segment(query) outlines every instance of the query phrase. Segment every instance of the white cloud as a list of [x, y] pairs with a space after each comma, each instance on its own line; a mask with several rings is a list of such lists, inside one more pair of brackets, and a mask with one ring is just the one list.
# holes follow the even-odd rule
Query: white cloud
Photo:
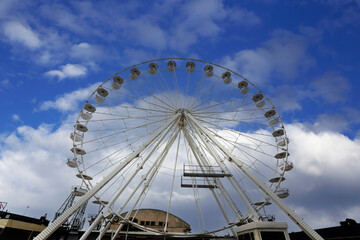
[[19, 116], [20, 115], [14, 114], [12, 116], [13, 121], [19, 122], [23, 122]]
[[243, 50], [238, 52], [232, 57], [228, 56], [223, 59], [223, 65], [230, 69], [235, 71], [237, 70], [239, 74], [243, 75], [245, 78], [249, 79], [253, 83], [261, 85], [268, 81], [271, 73], [273, 69], [271, 63], [266, 56], [267, 54], [265, 50], [261, 49], [255, 50]]
[[254, 49], [242, 50], [236, 53], [232, 56], [223, 57], [223, 64], [233, 70], [237, 70], [241, 74], [256, 84], [263, 85], [268, 82], [273, 75], [278, 75], [286, 79], [292, 79], [296, 77], [300, 71], [309, 68], [314, 63], [312, 58], [306, 53], [308, 46], [306, 39], [299, 35], [283, 30], [275, 30], [271, 39], [263, 43], [261, 47]]
[[29, 27], [25, 26], [21, 23], [17, 21], [10, 21], [3, 24], [3, 31], [6, 37], [12, 42], [14, 42], [22, 44], [27, 47], [31, 49], [35, 49], [40, 47], [41, 46], [41, 42], [37, 34]]
[[360, 139], [351, 139], [341, 133], [334, 131], [327, 131], [315, 132], [303, 124], [289, 124], [285, 126], [290, 142], [289, 147], [290, 159], [294, 164], [294, 168], [288, 173], [282, 187], [290, 188], [290, 196], [285, 201], [303, 218], [314, 228], [320, 228], [338, 225], [339, 221], [349, 218], [354, 218], [358, 217], [355, 213], [351, 213], [351, 209], [359, 209], [360, 189], [359, 175], [360, 167], [359, 161], [360, 157]]
[[201, 36], [205, 36], [208, 37], [217, 35], [221, 31], [221, 27], [217, 23], [217, 21], [225, 18], [227, 13], [225, 9], [222, 1], [210, 0], [201, 0], [199, 1], [193, 1], [187, 2], [182, 9], [183, 13], [186, 17], [183, 23], [188, 29], [188, 30], [193, 31]]
[[12, 87], [12, 85], [10, 81], [8, 80], [10, 79], [5, 79], [1, 81], [0, 82], [0, 92], [4, 91], [4, 89], [7, 89]]
[[245, 26], [252, 26], [260, 24], [262, 22], [260, 17], [259, 17], [252, 11], [250, 11], [246, 9], [238, 8], [234, 8], [228, 11], [230, 12], [228, 13], [230, 18], [237, 23], [241, 24]]
[[345, 136], [337, 132], [328, 131], [316, 133], [311, 131], [301, 124], [293, 124], [286, 126], [289, 136], [292, 141], [290, 145], [289, 145], [291, 153], [298, 170], [307, 175], [325, 178], [332, 181], [343, 180], [349, 181], [357, 177], [357, 174], [360, 170], [360, 164], [357, 163], [360, 156], [360, 143], [359, 139], [352, 140]]
[[71, 130], [71, 125], [63, 125], [58, 129], [53, 129], [47, 125], [42, 125], [37, 128], [33, 128], [29, 126], [21, 126], [14, 132], [0, 139], [0, 163], [0, 193], [2, 200], [8, 202], [8, 209], [13, 212], [22, 214], [28, 205], [30, 207], [26, 215], [39, 217], [42, 214], [49, 213], [49, 218], [60, 206], [70, 192], [70, 187], [79, 183], [75, 176], [75, 171], [71, 169], [64, 163], [67, 156], [71, 156], [70, 148], [72, 143], [68, 137]]
[[52, 101], [46, 101], [42, 103], [38, 109], [35, 110], [40, 111], [45, 111], [50, 109], [54, 109], [59, 111], [62, 112], [67, 112], [77, 110], [79, 109], [79, 102], [81, 102], [87, 99], [95, 90], [100, 84], [101, 83], [95, 83], [85, 88], [76, 90], [70, 93], [67, 93], [63, 95], [56, 98], [56, 100]]
[[305, 37], [307, 38], [307, 40], [313, 43], [317, 43], [321, 41], [323, 32], [322, 30], [313, 27], [307, 26], [303, 26], [302, 24], [299, 28], [300, 33]]
[[347, 79], [336, 72], [326, 72], [326, 73], [313, 82], [312, 81], [311, 86], [314, 90], [314, 97], [318, 96], [332, 104], [339, 102], [345, 102], [346, 100], [345, 94], [350, 88], [349, 84]]
[[60, 67], [61, 70], [51, 70], [45, 73], [45, 75], [52, 77], [56, 77], [59, 79], [57, 80], [62, 80], [65, 78], [72, 78], [79, 77], [87, 74], [87, 68], [84, 66], [77, 64], [67, 64]]
[[329, 132], [327, 131], [346, 133], [351, 136], [355, 136], [358, 134], [352, 129], [356, 129], [352, 126], [360, 122], [360, 111], [357, 109], [347, 107], [343, 107], [336, 113], [323, 113], [317, 116], [316, 120], [312, 123], [306, 123], [306, 127], [317, 133], [322, 132]]
[[327, 131], [333, 131], [342, 132], [348, 129], [349, 123], [350, 123], [350, 119], [346, 119], [346, 117], [342, 114], [337, 113], [337, 114], [324, 113], [324, 114], [319, 115], [314, 124], [313, 123], [313, 127], [316, 132]]
[[70, 56], [74, 58], [83, 60], [84, 61], [94, 61], [94, 60], [102, 58], [104, 53], [104, 50], [100, 49], [102, 48], [85, 42], [81, 42], [83, 43], [75, 44], [73, 45], [71, 49]]
[[150, 19], [144, 18], [139, 18], [141, 19], [131, 20], [127, 19], [122, 21], [123, 26], [122, 26], [126, 36], [136, 43], [142, 46], [148, 47], [151, 49], [159, 50], [163, 50], [167, 48], [167, 36], [164, 30]]
[[279, 112], [287, 111], [291, 111], [302, 110], [302, 107], [300, 103], [301, 100], [308, 96], [308, 91], [302, 89], [301, 87], [288, 85], [283, 85], [272, 89], [270, 88], [271, 101]]

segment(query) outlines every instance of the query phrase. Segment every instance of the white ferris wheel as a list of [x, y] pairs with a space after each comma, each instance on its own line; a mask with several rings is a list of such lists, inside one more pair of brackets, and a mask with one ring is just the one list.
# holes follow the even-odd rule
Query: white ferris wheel
[[[102, 205], [102, 209], [81, 239], [86, 239], [96, 225], [101, 225], [99, 240], [106, 233], [114, 219], [122, 221], [119, 227], [112, 235], [114, 240], [126, 224], [155, 235], [190, 237], [206, 234], [231, 233], [235, 234], [235, 227], [244, 224], [271, 220], [265, 209], [267, 205], [273, 204], [279, 207], [313, 239], [322, 239], [280, 199], [289, 196], [289, 191], [286, 187], [286, 176], [294, 166], [289, 159], [288, 140], [284, 126], [278, 113], [268, 98], [251, 82], [237, 73], [219, 65], [200, 60], [179, 58], [153, 60], [137, 64], [117, 73], [101, 84], [88, 99], [81, 110], [71, 134], [73, 142], [73, 159], [68, 161], [68, 165], [78, 170], [77, 177], [81, 178], [87, 193], [39, 235], [35, 239], [45, 239], [49, 236], [80, 207], [89, 200]], [[137, 210], [144, 208], [159, 209], [176, 215], [191, 223], [192, 232], [168, 232], [166, 223], [161, 231], [140, 224], [135, 221]]]

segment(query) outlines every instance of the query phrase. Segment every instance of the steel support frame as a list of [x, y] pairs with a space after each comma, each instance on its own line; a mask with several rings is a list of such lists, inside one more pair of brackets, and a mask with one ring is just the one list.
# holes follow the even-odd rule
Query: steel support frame
[[78, 209], [84, 204], [112, 179], [125, 167], [135, 158], [138, 157], [141, 152], [155, 139], [168, 127], [179, 117], [180, 113], [178, 113], [173, 117], [152, 135], [144, 144], [131, 154], [130, 154], [128, 158], [122, 162], [105, 177], [69, 208], [61, 215], [50, 225], [44, 229], [41, 233], [34, 238], [34, 240], [44, 240], [48, 238]]
[[242, 161], [238, 159], [214, 137], [212, 133], [194, 118], [191, 114], [185, 113], [187, 118], [197, 125], [200, 130], [227, 156], [229, 160], [234, 162], [252, 182], [270, 198], [276, 204], [277, 204], [280, 209], [297, 225], [313, 240], [325, 240], [316, 232], [298, 215], [290, 208], [270, 189], [261, 181], [244, 165]]

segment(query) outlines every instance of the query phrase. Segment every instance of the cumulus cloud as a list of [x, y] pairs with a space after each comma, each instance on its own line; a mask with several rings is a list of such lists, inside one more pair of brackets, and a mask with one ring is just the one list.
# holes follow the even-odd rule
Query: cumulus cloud
[[56, 100], [52, 101], [46, 101], [42, 103], [41, 104], [38, 109], [35, 110], [39, 111], [45, 111], [50, 109], [54, 109], [59, 111], [62, 112], [66, 112], [73, 111], [79, 109], [79, 103], [87, 99], [91, 94], [98, 87], [100, 83], [95, 83], [86, 88], [76, 90], [70, 93], [66, 93], [56, 98]]
[[[290, 196], [285, 199], [286, 204], [291, 208], [313, 228], [321, 228], [339, 225], [339, 221], [349, 218], [357, 219], [359, 211], [360, 191], [360, 184], [358, 180], [358, 172], [360, 169], [359, 159], [360, 155], [360, 138], [351, 139], [344, 135], [336, 131], [325, 131], [317, 132], [310, 128], [305, 124], [295, 123], [284, 125], [290, 140], [289, 147], [289, 160], [294, 163], [294, 168], [286, 174], [286, 180], [282, 183], [282, 187], [289, 188], [290, 192]], [[284, 221], [288, 222], [290, 231], [299, 231], [299, 228], [284, 214], [274, 204], [269, 207], [267, 212], [271, 214], [275, 214], [277, 221]]]
[[242, 50], [236, 53], [232, 56], [227, 56], [223, 58], [223, 65], [224, 65], [231, 69], [236, 70], [251, 81], [259, 85], [263, 85], [269, 81], [272, 76], [279, 76], [286, 79], [292, 79], [296, 77], [300, 71], [309, 68], [315, 61], [307, 54], [308, 44], [305, 38], [300, 35], [284, 30], [275, 30], [271, 39], [263, 43], [262, 46], [255, 49]]
[[67, 64], [60, 67], [61, 70], [50, 70], [44, 74], [50, 77], [58, 77], [56, 78], [60, 81], [66, 78], [74, 78], [86, 75], [87, 71], [87, 68], [84, 66], [77, 64]]
[[[321, 176], [326, 178], [331, 175], [331, 181], [342, 180], [350, 180], [357, 176], [355, 170], [360, 169], [360, 165], [357, 163], [357, 159], [360, 155], [360, 142], [358, 139], [352, 140], [345, 136], [337, 132], [328, 131], [316, 133], [307, 129], [306, 127], [300, 124], [295, 124], [287, 126], [290, 138], [293, 139], [290, 145], [290, 151], [296, 152], [291, 156], [297, 161], [297, 168], [305, 174], [315, 176]], [[331, 172], [336, 169], [339, 171]], [[300, 151], [297, 149], [303, 149]]]
[[54, 129], [48, 125], [42, 125], [37, 128], [23, 125], [14, 132], [8, 135], [4, 136], [0, 139], [0, 193], [2, 200], [8, 202], [8, 208], [13, 212], [22, 214], [28, 205], [30, 207], [27, 215], [39, 217], [41, 214], [49, 213], [49, 218], [58, 209], [69, 193], [72, 185], [79, 184], [79, 180], [76, 179], [74, 171], [68, 168], [65, 162], [66, 157], [70, 155], [71, 142], [68, 137], [72, 127], [68, 125], [63, 125], [58, 129]]
[[41, 46], [41, 42], [36, 32], [33, 31], [30, 27], [26, 26], [25, 26], [21, 23], [17, 21], [10, 21], [3, 24], [3, 31], [6, 37], [12, 42], [19, 43], [31, 49], [35, 49], [40, 47]]
[[355, 215], [348, 213], [353, 209], [359, 209], [358, 203], [360, 200], [360, 183], [357, 181], [360, 168], [359, 160], [360, 156], [360, 139], [351, 139], [335, 131], [329, 131], [315, 132], [302, 124], [288, 124], [286, 127], [290, 142], [289, 146], [290, 160], [294, 162], [295, 167], [288, 175], [285, 185], [291, 189], [291, 196], [286, 200], [298, 213], [314, 227], [318, 228], [327, 226], [337, 225], [339, 221]]

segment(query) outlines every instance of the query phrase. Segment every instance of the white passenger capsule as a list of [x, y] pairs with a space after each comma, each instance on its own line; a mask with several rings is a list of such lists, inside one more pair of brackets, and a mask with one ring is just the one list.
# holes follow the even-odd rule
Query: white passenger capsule
[[120, 76], [116, 76], [113, 78], [112, 87], [114, 90], [119, 90], [124, 81], [123, 78], [120, 77]]
[[84, 111], [82, 111], [80, 115], [82, 119], [86, 120], [90, 120], [92, 117], [93, 116], [89, 113]]
[[227, 71], [228, 72], [224, 72], [222, 75], [222, 78], [225, 84], [227, 84], [231, 83], [232, 79], [231, 78], [231, 73]]
[[96, 108], [92, 105], [88, 103], [86, 105], [85, 103], [84, 109], [88, 111], [89, 112], [94, 113], [96, 110]]
[[172, 73], [175, 72], [176, 66], [176, 62], [172, 60], [171, 59], [168, 63], [168, 71]]
[[189, 73], [193, 73], [195, 70], [195, 63], [191, 61], [189, 61], [190, 62], [187, 62], [186, 66], [188, 74]]
[[101, 103], [103, 103], [105, 100], [105, 98], [101, 96], [97, 95], [95, 97], [96, 102]]
[[289, 195], [289, 189], [285, 188], [281, 188], [283, 189], [277, 189], [274, 193], [280, 198], [287, 198]]
[[87, 132], [88, 130], [89, 129], [85, 126], [79, 123], [78, 122], [75, 126], [76, 130], [80, 131], [81, 132]]
[[83, 140], [83, 138], [80, 134], [76, 133], [71, 133], [70, 136], [71, 139], [76, 142], [79, 142]]
[[139, 74], [140, 76], [140, 71], [136, 68], [132, 68], [131, 70], [130, 79], [135, 81], [136, 79], [137, 81]]
[[78, 178], [82, 179], [82, 178], [86, 180], [92, 180], [93, 178], [92, 177], [82, 173], [80, 175], [80, 173], [76, 175]]
[[79, 164], [77, 160], [76, 159], [72, 159], [68, 158], [66, 163], [69, 167], [74, 168], [76, 168]]
[[214, 72], [213, 71], [213, 66], [211, 65], [206, 65], [204, 68], [205, 75], [208, 77], [209, 77], [213, 76]]
[[100, 86], [97, 90], [97, 92], [100, 96], [104, 97], [108, 96], [108, 91], [105, 89], [101, 87]]
[[149, 72], [151, 75], [155, 75], [157, 71], [158, 67], [159, 66], [155, 63], [150, 63], [149, 66]]
[[72, 152], [78, 155], [85, 155], [86, 153], [87, 152], [82, 149], [75, 147], [74, 146], [71, 150]]
[[240, 90], [241, 94], [245, 94], [244, 95], [248, 93], [249, 92], [248, 83], [245, 81], [241, 81], [240, 83], [239, 81], [238, 87]]

